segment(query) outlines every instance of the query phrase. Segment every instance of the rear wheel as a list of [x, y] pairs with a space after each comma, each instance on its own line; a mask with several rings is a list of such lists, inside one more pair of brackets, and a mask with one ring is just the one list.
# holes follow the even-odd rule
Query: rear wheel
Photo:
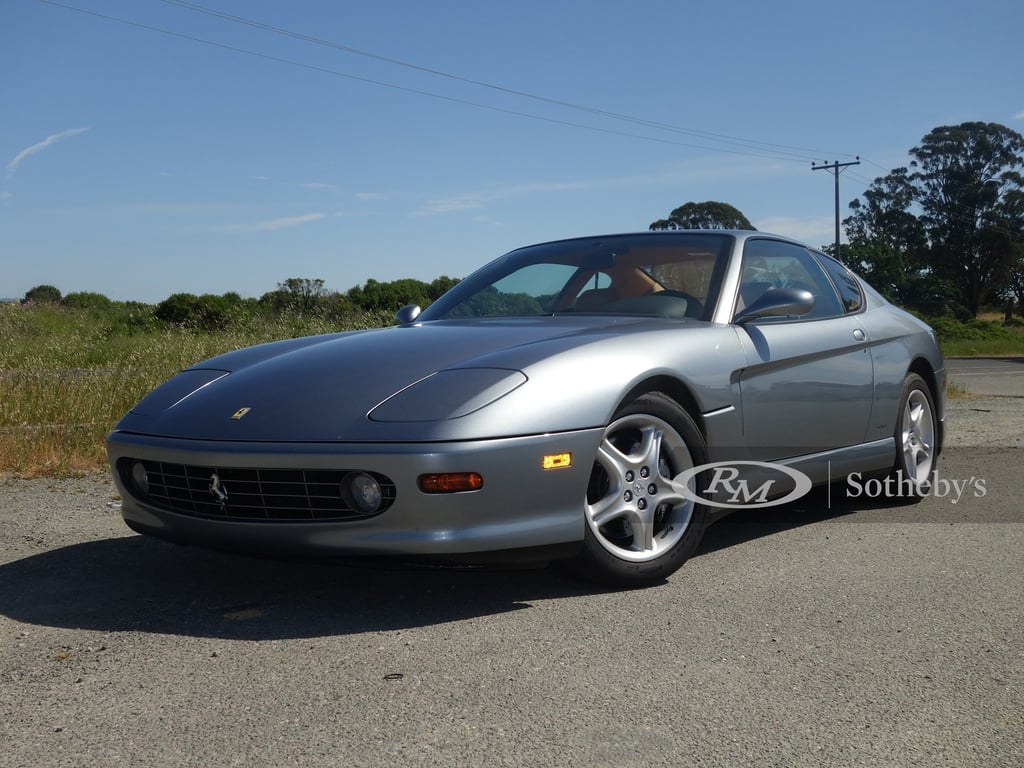
[[911, 372], [905, 378], [901, 394], [895, 438], [897, 449], [897, 457], [893, 472], [894, 479], [898, 482], [900, 496], [910, 501], [922, 499], [931, 489], [932, 477], [937, 461], [937, 420], [931, 390], [922, 377]]
[[704, 531], [705, 508], [692, 499], [695, 490], [674, 480], [682, 472], [707, 462], [706, 442], [691, 417], [679, 405], [661, 393], [647, 393], [621, 407], [603, 433], [583, 506], [586, 526], [583, 552], [570, 564], [574, 571], [585, 578], [618, 586], [640, 586], [661, 581], [679, 568], [692, 555]]

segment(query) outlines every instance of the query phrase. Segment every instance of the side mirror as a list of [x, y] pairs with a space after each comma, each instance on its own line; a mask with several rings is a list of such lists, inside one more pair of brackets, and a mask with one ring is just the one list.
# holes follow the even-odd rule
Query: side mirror
[[807, 314], [814, 306], [814, 296], [808, 291], [803, 289], [785, 288], [767, 290], [766, 292], [734, 318], [734, 323], [742, 325], [753, 320], [770, 317], [801, 316]]
[[399, 309], [396, 315], [396, 320], [399, 325], [408, 325], [414, 323], [421, 313], [422, 311], [420, 306], [416, 305], [407, 305]]

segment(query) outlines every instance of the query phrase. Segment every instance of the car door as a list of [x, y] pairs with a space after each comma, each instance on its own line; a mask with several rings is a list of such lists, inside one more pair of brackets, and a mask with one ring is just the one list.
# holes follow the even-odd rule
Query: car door
[[871, 412], [873, 373], [866, 331], [856, 314], [848, 314], [831, 280], [807, 250], [789, 242], [754, 238], [745, 242], [735, 310], [737, 314], [766, 291], [785, 287], [809, 290], [816, 300], [812, 309], [804, 316], [763, 318], [742, 323], [738, 329], [748, 364], [738, 375], [744, 439], [751, 458], [762, 460], [788, 458], [859, 444], [865, 440]]

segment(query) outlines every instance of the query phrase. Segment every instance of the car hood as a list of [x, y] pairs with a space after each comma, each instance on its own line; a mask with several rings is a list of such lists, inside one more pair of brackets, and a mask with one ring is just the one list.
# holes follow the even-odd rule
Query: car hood
[[[450, 425], [526, 384], [534, 364], [605, 339], [665, 325], [667, 321], [645, 318], [588, 316], [436, 322], [275, 342], [222, 355], [193, 366], [153, 391], [116, 425], [120, 431], [189, 439], [293, 442], [422, 440], [493, 436], [464, 434]], [[514, 435], [513, 424], [490, 429]], [[676, 333], [685, 321], [669, 321]]]

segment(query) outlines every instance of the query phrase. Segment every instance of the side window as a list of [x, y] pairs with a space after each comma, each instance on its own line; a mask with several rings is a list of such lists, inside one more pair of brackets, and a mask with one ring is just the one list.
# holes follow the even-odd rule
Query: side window
[[780, 288], [795, 288], [810, 291], [815, 299], [815, 306], [801, 320], [818, 319], [843, 315], [843, 306], [832, 282], [807, 250], [797, 245], [768, 239], [753, 239], [745, 242], [740, 281], [734, 314], [749, 306], [767, 291]]
[[830, 276], [840, 295], [846, 313], [856, 313], [863, 305], [864, 298], [860, 284], [848, 268], [836, 260], [824, 254], [815, 253], [816, 258]]

